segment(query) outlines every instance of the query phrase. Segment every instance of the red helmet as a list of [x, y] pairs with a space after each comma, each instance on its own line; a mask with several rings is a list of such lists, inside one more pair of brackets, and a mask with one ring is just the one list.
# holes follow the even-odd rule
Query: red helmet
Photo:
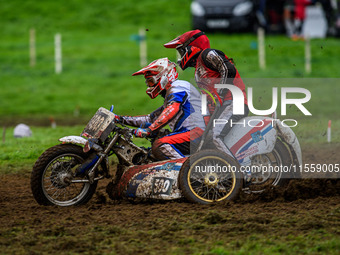
[[179, 65], [183, 70], [190, 66], [193, 66], [196, 58], [199, 52], [205, 49], [210, 48], [210, 44], [209, 40], [206, 35], [202, 31], [198, 30], [193, 30], [185, 33], [165, 44], [164, 43], [164, 47], [169, 48], [176, 48], [182, 58], [179, 61]]
[[146, 80], [147, 88], [146, 92], [152, 99], [158, 96], [163, 90], [167, 90], [171, 87], [171, 83], [175, 81], [179, 77], [176, 68], [176, 64], [168, 60], [168, 58], [162, 58], [153, 61], [149, 65], [134, 73], [133, 76], [143, 74]]

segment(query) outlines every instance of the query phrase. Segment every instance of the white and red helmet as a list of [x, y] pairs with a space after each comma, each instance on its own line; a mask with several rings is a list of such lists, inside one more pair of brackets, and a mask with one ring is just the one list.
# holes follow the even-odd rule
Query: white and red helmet
[[179, 53], [181, 57], [179, 60], [179, 65], [184, 71], [188, 67], [193, 65], [193, 62], [201, 51], [205, 49], [210, 48], [210, 43], [208, 37], [201, 30], [195, 30], [189, 31], [183, 34], [172, 40], [164, 45], [164, 47], [169, 48], [175, 48]]
[[168, 58], [161, 58], [156, 60], [155, 60], [149, 64], [149, 65], [134, 73], [133, 76], [137, 75], [141, 75], [143, 74], [146, 80], [147, 88], [146, 92], [152, 99], [158, 96], [163, 90], [167, 90], [171, 87], [171, 83], [175, 81], [179, 77], [176, 68], [176, 64], [168, 60]]

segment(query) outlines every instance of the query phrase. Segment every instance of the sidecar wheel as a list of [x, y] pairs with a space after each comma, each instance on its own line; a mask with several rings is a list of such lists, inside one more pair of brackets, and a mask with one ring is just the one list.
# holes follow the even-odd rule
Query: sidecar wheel
[[[88, 182], [73, 182], [70, 180], [74, 180], [73, 173], [78, 166], [84, 162], [88, 155], [84, 153], [82, 147], [71, 144], [60, 144], [52, 147], [46, 150], [36, 161], [31, 174], [31, 189], [34, 197], [37, 202], [42, 205], [49, 205], [68, 206], [84, 204], [90, 200], [95, 192], [97, 185], [97, 180], [91, 184]], [[78, 180], [86, 179], [83, 177]]]
[[179, 174], [179, 185], [183, 195], [186, 199], [193, 203], [208, 204], [236, 199], [239, 194], [243, 184], [243, 178], [239, 168], [239, 164], [235, 160], [225, 153], [215, 150], [205, 150], [194, 154], [188, 158], [188, 159], [183, 165]]

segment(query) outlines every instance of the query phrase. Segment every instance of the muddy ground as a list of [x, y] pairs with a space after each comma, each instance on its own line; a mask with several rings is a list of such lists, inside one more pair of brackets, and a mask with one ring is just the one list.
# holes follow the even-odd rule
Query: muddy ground
[[[0, 175], [0, 254], [142, 254], [251, 254], [281, 253], [291, 254], [302, 253], [321, 254], [332, 253], [337, 255], [340, 251], [340, 182], [336, 179], [316, 179], [294, 180], [285, 188], [270, 190], [260, 195], [243, 195], [236, 201], [218, 205], [206, 206], [191, 204], [182, 201], [158, 203], [144, 202], [135, 204], [128, 201], [116, 202], [109, 200], [105, 192], [105, 180], [100, 184], [96, 194], [87, 205], [67, 208], [39, 206], [34, 200], [30, 190], [29, 172], [19, 175]], [[339, 163], [339, 146], [321, 148], [321, 152], [312, 148], [304, 148], [305, 163]]]

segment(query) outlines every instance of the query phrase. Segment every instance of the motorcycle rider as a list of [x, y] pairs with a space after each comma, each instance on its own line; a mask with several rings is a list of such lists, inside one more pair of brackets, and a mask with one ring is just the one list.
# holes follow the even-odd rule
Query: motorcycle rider
[[152, 146], [152, 154], [159, 160], [183, 158], [190, 153], [190, 145], [193, 146], [193, 143], [198, 143], [204, 131], [205, 127], [204, 121], [201, 112], [201, 96], [199, 92], [193, 85], [186, 81], [178, 80], [178, 74], [176, 70], [176, 64], [168, 60], [168, 58], [160, 58], [150, 63], [149, 65], [134, 73], [133, 76], [140, 75], [144, 75], [147, 86], [146, 93], [153, 99], [160, 95], [164, 98], [164, 104], [156, 110], [147, 115], [139, 116], [116, 116], [116, 119], [127, 125], [138, 127], [134, 132], [135, 137], [147, 137], [168, 124], [173, 133], [160, 138], [155, 141]]
[[[178, 61], [180, 67], [184, 70], [189, 67], [195, 67], [195, 79], [198, 86], [207, 96], [208, 108], [211, 115], [214, 113], [217, 103], [221, 106], [216, 109], [215, 119], [222, 119], [229, 122], [225, 125], [216, 125], [213, 129], [213, 142], [217, 149], [226, 152], [230, 151], [223, 142], [223, 139], [231, 129], [231, 119], [234, 123], [242, 118], [247, 116], [249, 112], [244, 84], [234, 64], [232, 59], [230, 59], [220, 50], [210, 48], [210, 43], [208, 38], [201, 30], [193, 30], [185, 33], [165, 44], [164, 47], [169, 48], [176, 48], [181, 57]], [[231, 84], [236, 86], [242, 90], [244, 97], [244, 104], [245, 108], [244, 115], [233, 115], [232, 96], [231, 92], [227, 89], [215, 88], [215, 84]]]

